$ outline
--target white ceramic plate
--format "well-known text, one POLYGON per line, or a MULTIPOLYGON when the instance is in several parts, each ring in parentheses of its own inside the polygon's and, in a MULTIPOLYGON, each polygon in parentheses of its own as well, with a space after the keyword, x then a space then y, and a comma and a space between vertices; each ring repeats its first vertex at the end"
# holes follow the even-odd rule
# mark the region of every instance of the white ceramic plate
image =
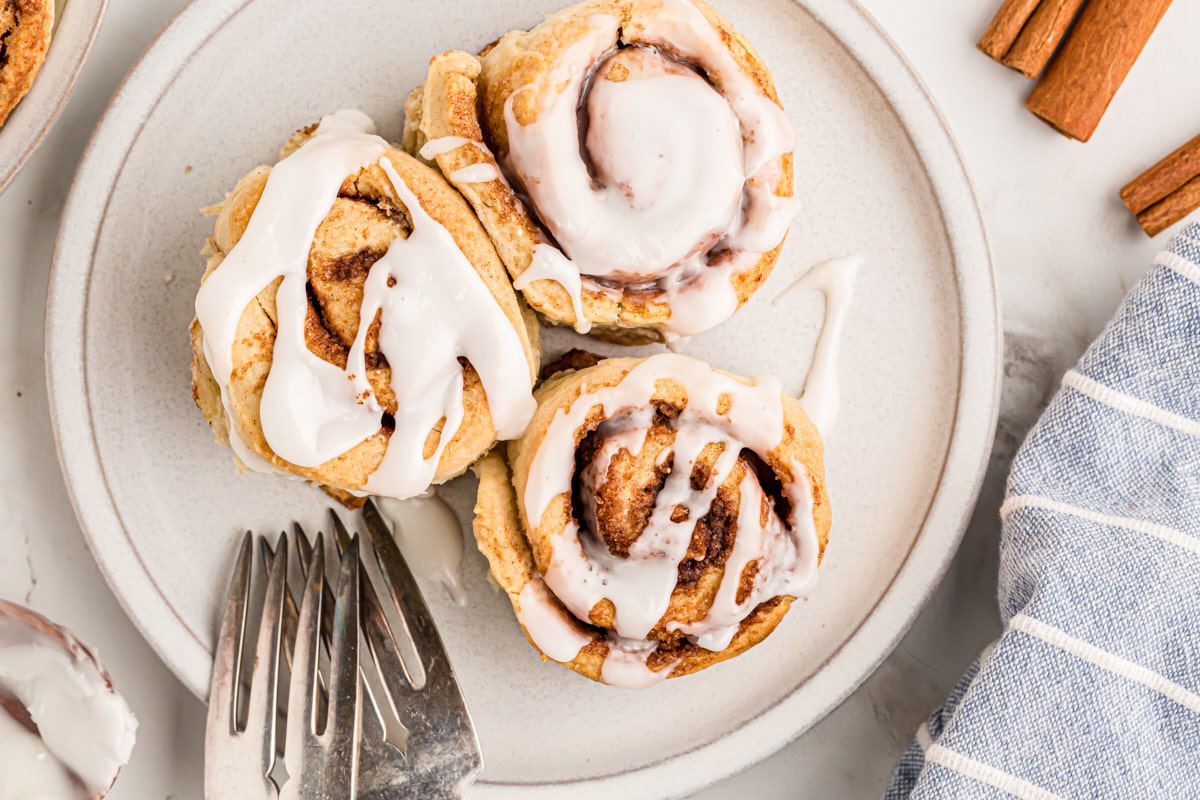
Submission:
MULTIPOLYGON (((458 610, 437 585, 426 589, 477 724, 486 762, 477 798, 647 798, 680 795, 758 760, 803 732, 851 692, 887 654, 919 610, 951 557, 974 499, 993 434, 998 383, 998 316, 989 251, 969 180, 936 108, 906 62, 865 13, 849 0, 741 0, 723 5, 774 69, 782 98, 798 130, 797 187, 805 207, 770 281, 730 323, 694 341, 687 352, 743 374, 777 373, 794 392, 801 388, 822 318, 819 294, 772 307, 770 300, 815 262, 855 251, 867 257, 846 330, 841 417, 826 446, 835 525, 818 588, 765 643, 729 663, 640 693, 599 686, 539 659, 522 637, 506 599, 489 589, 484 561, 470 546, 464 569, 470 607, 458 610)), ((61 459, 79 516, 98 561, 134 621, 182 681, 201 697, 207 689, 218 609, 240 530, 276 531, 293 517, 316 529, 329 502, 316 490, 263 475, 235 476, 229 452, 215 445, 189 394, 187 327, 203 263, 198 250, 212 226, 197 210, 220 198, 251 166, 270 162, 288 133, 339 107, 362 107, 393 137, 399 133, 402 101, 432 54, 451 47, 478 48, 511 27, 533 24, 562 0, 341 3, 336 14, 317 0, 197 0, 159 37, 114 98, 83 159, 65 211, 49 290, 47 358, 61 459)), ((445 490, 467 529, 475 482, 468 476, 445 490)), ((555 332, 548 350, 560 350, 574 334, 555 332)))
POLYGON ((46 59, 30 91, 12 112, 0 130, 0 193, 5 188, 32 154, 66 104, 100 27, 108 0, 57 0, 54 34, 46 59))

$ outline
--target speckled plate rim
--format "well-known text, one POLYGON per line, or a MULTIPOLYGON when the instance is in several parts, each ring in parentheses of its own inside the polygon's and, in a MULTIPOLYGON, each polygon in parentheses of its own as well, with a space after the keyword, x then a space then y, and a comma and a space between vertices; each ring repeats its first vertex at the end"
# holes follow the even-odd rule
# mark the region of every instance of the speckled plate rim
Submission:
MULTIPOLYGON (((796 0, 840 42, 877 85, 901 121, 923 165, 941 213, 948 246, 955 264, 962 350, 958 400, 951 437, 938 487, 920 532, 899 572, 871 613, 829 660, 777 705, 716 740, 675 756, 622 772, 575 781, 476 784, 472 797, 506 800, 571 797, 582 800, 627 796, 665 798, 685 795, 763 759, 803 733, 849 696, 885 659, 921 610, 953 557, 978 495, 993 440, 999 400, 1002 336, 995 272, 977 199, 953 136, 927 88, 890 38, 855 0, 796 0)), ((46 357, 50 404, 60 461, 80 524, 102 572, 130 617, 170 668, 199 697, 207 694, 208 671, 194 667, 210 657, 171 610, 133 547, 105 482, 90 417, 83 346, 86 323, 87 285, 101 224, 130 149, 158 102, 192 54, 253 0, 198 0, 183 10, 157 37, 114 94, 85 151, 65 206, 52 264, 47 302, 46 357)))
POLYGON ((29 92, 12 112, 0 130, 0 194, 4 191, 35 151, 67 104, 101 27, 109 0, 68 0, 59 15, 51 44, 45 61, 29 92))

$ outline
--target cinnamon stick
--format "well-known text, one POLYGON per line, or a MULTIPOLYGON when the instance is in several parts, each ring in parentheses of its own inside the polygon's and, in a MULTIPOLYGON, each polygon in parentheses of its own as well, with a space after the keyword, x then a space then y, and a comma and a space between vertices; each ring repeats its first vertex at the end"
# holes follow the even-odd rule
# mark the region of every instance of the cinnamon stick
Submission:
POLYGON ((1158 203, 1152 206, 1137 216, 1138 221, 1149 236, 1156 235, 1185 217, 1200 206, 1200 176, 1190 181, 1158 203))
POLYGON ((1015 43, 1023 28, 1040 4, 1041 0, 1006 0, 998 11, 977 45, 978 49, 995 60, 1002 61, 1015 43))
POLYGON ((1148 235, 1154 236, 1200 207, 1200 137, 1198 135, 1122 188, 1119 196, 1136 218, 1148 235))
POLYGON ((1039 76, 1059 46, 1085 0, 1042 0, 1023 28, 1009 51, 1002 59, 1002 63, 1022 73, 1029 78, 1035 78, 1039 76))
POLYGON ((1026 105, 1029 110, 1068 137, 1082 141, 1090 139, 1110 103, 1170 4, 1172 0, 1088 0, 1073 30, 1028 99, 1026 105))

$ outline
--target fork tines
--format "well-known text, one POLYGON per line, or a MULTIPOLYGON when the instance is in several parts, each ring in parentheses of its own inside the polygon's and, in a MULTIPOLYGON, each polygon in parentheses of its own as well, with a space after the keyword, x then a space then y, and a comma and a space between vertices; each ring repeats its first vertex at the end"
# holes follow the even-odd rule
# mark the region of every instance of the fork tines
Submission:
POLYGON ((249 690, 248 710, 244 722, 239 723, 238 714, 246 688, 241 672, 251 581, 252 533, 246 532, 234 570, 220 631, 212 678, 206 734, 205 789, 207 798, 275 798, 279 790, 272 776, 276 756, 275 725, 283 598, 286 587, 287 540, 281 536, 276 552, 278 556, 270 572, 249 690))
POLYGON ((247 531, 240 547, 223 616, 214 663, 206 743, 205 795, 211 800, 230 798, 293 798, 297 800, 391 797, 398 788, 413 797, 458 798, 482 768, 478 743, 462 694, 427 606, 385 523, 369 501, 362 516, 369 539, 361 543, 332 511, 329 518, 338 556, 336 591, 327 580, 325 537, 310 541, 298 524, 294 526, 295 562, 289 562, 289 538, 281 534, 275 547, 259 542, 267 580, 252 667, 247 663, 245 648, 252 595, 253 535, 247 531), (304 582, 298 601, 288 585, 290 563, 297 563, 304 582), (373 573, 381 578, 386 589, 379 595, 373 573), (360 546, 375 554, 373 559, 360 557, 360 546), (286 681, 287 698, 279 697, 286 681))

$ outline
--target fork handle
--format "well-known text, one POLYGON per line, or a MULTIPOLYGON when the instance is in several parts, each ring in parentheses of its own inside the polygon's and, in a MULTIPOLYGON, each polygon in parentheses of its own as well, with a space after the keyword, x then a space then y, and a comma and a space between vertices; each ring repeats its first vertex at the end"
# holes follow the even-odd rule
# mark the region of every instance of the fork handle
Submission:
POLYGON ((357 800, 463 800, 467 787, 462 785, 449 786, 445 785, 433 786, 426 783, 422 785, 413 785, 402 788, 382 788, 371 792, 358 794, 357 800))

